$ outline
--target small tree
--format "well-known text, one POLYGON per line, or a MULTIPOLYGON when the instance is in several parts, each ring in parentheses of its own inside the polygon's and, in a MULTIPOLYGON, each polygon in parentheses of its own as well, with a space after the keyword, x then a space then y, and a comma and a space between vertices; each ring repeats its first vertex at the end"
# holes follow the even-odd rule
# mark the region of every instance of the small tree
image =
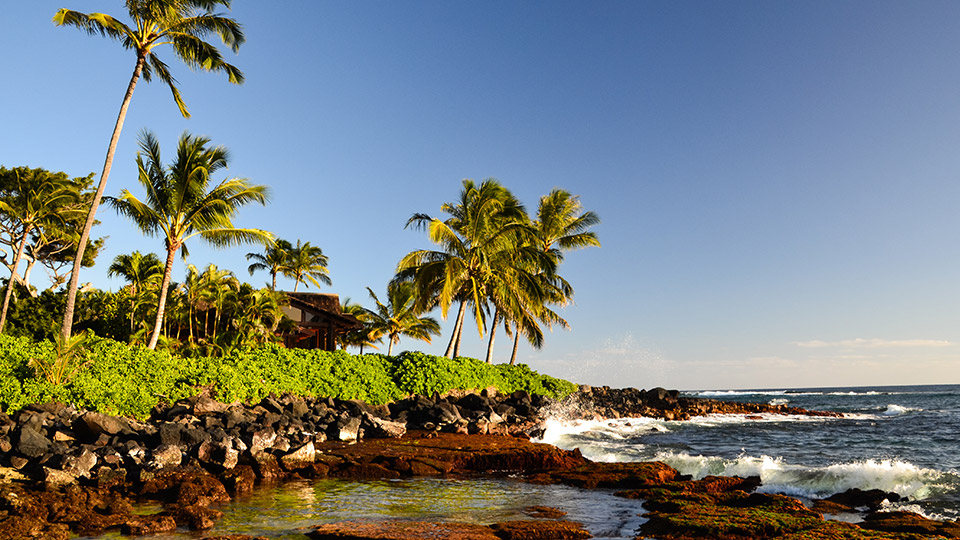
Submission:
POLYGON ((296 292, 299 284, 303 283, 309 288, 308 281, 319 288, 321 282, 328 285, 332 284, 327 267, 328 259, 323 253, 322 249, 309 243, 298 240, 296 245, 287 251, 286 263, 281 268, 281 272, 287 277, 295 280, 294 292, 296 292))
POLYGON ((392 347, 399 342, 402 335, 425 341, 430 344, 432 335, 440 335, 440 327, 435 318, 421 316, 421 312, 417 310, 416 290, 412 282, 393 282, 388 287, 388 304, 383 304, 368 286, 367 291, 376 304, 376 310, 368 310, 365 320, 369 329, 369 337, 374 342, 386 336, 388 344, 387 356, 392 356, 392 347))

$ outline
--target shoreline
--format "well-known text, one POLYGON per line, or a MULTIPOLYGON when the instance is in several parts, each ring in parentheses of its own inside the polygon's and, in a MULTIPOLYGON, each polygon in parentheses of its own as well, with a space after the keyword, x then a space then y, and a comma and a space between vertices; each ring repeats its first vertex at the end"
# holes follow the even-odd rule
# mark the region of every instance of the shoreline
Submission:
MULTIPOLYGON (((862 526, 823 520, 823 514, 842 514, 866 506, 876 510, 881 500, 896 494, 850 491, 806 507, 796 498, 755 493, 759 478, 715 477, 694 480, 661 463, 597 463, 584 458, 580 452, 528 441, 542 427, 543 415, 567 406, 567 412, 588 419, 636 416, 638 412, 674 420, 695 412, 751 414, 756 413, 838 415, 774 405, 746 404, 678 396, 677 391, 597 388, 585 387, 566 403, 520 392, 499 396, 490 390, 430 397, 416 396, 378 408, 358 401, 271 396, 254 405, 222 404, 203 394, 154 411, 146 423, 54 404, 32 405, 9 416, 0 413, 0 480, 5 487, 0 503, 0 538, 69 538, 70 532, 93 536, 113 529, 128 535, 153 534, 185 527, 199 531, 210 530, 223 514, 210 505, 273 483, 304 478, 380 479, 426 477, 480 478, 513 475, 526 482, 619 490, 617 495, 644 500, 647 521, 640 531, 662 538, 768 538, 800 532, 835 535, 809 538, 912 538, 919 532, 960 539, 960 526, 953 522, 938 522, 903 512, 868 512, 862 526), (133 502, 158 501, 165 510, 146 516, 133 514, 133 502)), ((555 538, 587 538, 577 524, 557 518, 539 518, 490 528, 491 538, 535 538, 547 528, 556 527, 555 538)), ((311 534, 311 538, 401 538, 388 531, 397 524, 386 521, 378 534, 368 524, 366 536, 344 536, 349 529, 328 524, 311 534)), ((425 533, 406 532, 404 538, 423 538, 425 533)))

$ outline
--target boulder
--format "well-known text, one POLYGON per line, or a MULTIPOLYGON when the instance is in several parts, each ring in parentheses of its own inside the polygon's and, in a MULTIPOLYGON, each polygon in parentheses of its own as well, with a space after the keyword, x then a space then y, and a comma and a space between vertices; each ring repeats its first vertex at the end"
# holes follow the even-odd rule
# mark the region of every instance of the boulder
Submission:
POLYGON ((97 455, 84 447, 79 454, 66 456, 63 461, 63 470, 79 477, 89 477, 91 469, 97 464, 98 460, 97 455))
POLYGON ((285 470, 291 471, 306 467, 315 462, 316 449, 312 441, 283 456, 279 459, 285 470))
POLYGON ((54 469, 47 467, 42 468, 45 483, 50 486, 63 486, 77 483, 77 477, 72 473, 57 469, 54 469))
POLYGON ((180 465, 182 461, 182 452, 178 445, 162 444, 153 450, 152 457, 149 463, 152 468, 157 469, 163 469, 169 467, 175 467, 180 465))
POLYGON ((96 437, 101 434, 114 435, 130 429, 128 422, 122 418, 116 417, 94 412, 85 412, 74 425, 83 431, 89 436, 96 437))
POLYGON ((369 416, 365 418, 371 427, 366 433, 370 436, 380 438, 402 438, 406 432, 406 425, 403 423, 384 420, 374 416, 369 416))
POLYGON ((346 442, 347 441, 356 441, 359 437, 359 432, 361 423, 361 419, 357 417, 348 417, 348 418, 337 422, 336 435, 338 440, 346 442))
POLYGON ((19 435, 18 440, 14 448, 17 452, 26 457, 35 459, 41 457, 49 451, 51 446, 51 442, 42 432, 32 428, 25 426, 19 430, 19 435))

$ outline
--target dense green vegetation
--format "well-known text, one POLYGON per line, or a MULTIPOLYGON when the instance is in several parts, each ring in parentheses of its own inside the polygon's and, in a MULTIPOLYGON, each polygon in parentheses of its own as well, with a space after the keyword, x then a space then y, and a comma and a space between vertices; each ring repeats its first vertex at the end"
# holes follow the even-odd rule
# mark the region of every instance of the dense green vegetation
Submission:
POLYGON ((352 355, 344 351, 329 352, 317 350, 289 349, 274 345, 234 352, 224 357, 206 357, 186 358, 166 352, 134 347, 108 339, 92 337, 84 344, 84 350, 73 356, 58 354, 57 346, 49 341, 35 342, 27 338, 0 335, 0 410, 12 411, 29 404, 56 400, 107 413, 145 418, 156 404, 173 402, 210 388, 217 400, 255 402, 270 394, 287 392, 304 396, 328 396, 343 399, 360 399, 377 404, 387 403, 411 394, 433 394, 455 389, 480 389, 493 386, 504 392, 520 390, 557 397, 565 395, 577 389, 573 383, 536 373, 524 365, 491 365, 472 358, 447 359, 416 352, 406 352, 394 357, 376 354, 352 355), (77 373, 64 384, 55 384, 43 377, 42 367, 55 365, 58 358, 69 363, 63 369, 77 373))

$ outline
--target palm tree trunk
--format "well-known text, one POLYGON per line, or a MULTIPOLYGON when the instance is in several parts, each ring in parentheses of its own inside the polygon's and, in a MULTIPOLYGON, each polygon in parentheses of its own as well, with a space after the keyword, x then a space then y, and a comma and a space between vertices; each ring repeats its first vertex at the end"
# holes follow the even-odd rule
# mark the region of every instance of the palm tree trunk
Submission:
POLYGON ((94 223, 97 210, 103 196, 112 165, 116 148, 132 96, 146 60, 146 52, 138 54, 137 61, 122 103, 108 148, 100 180, 78 243, 68 288, 62 331, 63 343, 67 342, 71 336, 76 296, 79 283, 79 275, 82 264, 84 252, 94 223))
POLYGON ((2 311, 0 311, 0 333, 2 333, 5 325, 9 304, 13 289, 17 268, 23 255, 28 238, 29 233, 33 227, 27 226, 24 230, 22 238, 13 262, 13 267, 11 273, 11 277, 8 282, 6 291, 2 307, 2 311))
POLYGON ((461 301, 453 332, 444 356, 448 358, 453 358, 455 344, 458 343, 458 338, 465 311, 465 303, 461 301))
POLYGON ((392 356, 392 348, 394 344, 394 341, 393 336, 388 336, 388 352, 387 356, 392 356))
POLYGON ((193 306, 188 296, 187 300, 188 308, 188 319, 189 341, 192 344, 194 341, 194 326, 193 322, 194 317, 193 310, 193 306))
POLYGON ((519 323, 516 325, 516 329, 514 338, 514 342, 510 362, 510 366, 515 365, 516 358, 520 336, 519 323))
POLYGON ((165 267, 164 274, 159 292, 157 316, 151 336, 147 346, 151 350, 155 349, 158 341, 164 317, 167 294, 167 289, 171 280, 172 274, 172 268, 179 245, 171 245, 167 247, 168 253, 165 267))
POLYGON ((495 337, 499 315, 499 308, 496 308, 492 320, 490 331, 486 356, 486 363, 491 365, 492 361, 492 356, 495 337))
POLYGON ((135 313, 138 302, 137 301, 137 296, 132 286, 131 287, 131 303, 130 310, 131 310, 130 317, 130 333, 133 335, 134 331, 135 313))
POLYGON ((460 356, 460 348, 462 337, 462 320, 460 325, 458 325, 456 337, 456 341, 454 345, 454 349, 453 354, 451 358, 456 358, 460 356))
POLYGON ((276 272, 274 272, 270 275, 272 275, 272 280, 271 291, 275 291, 276 289, 276 272))

